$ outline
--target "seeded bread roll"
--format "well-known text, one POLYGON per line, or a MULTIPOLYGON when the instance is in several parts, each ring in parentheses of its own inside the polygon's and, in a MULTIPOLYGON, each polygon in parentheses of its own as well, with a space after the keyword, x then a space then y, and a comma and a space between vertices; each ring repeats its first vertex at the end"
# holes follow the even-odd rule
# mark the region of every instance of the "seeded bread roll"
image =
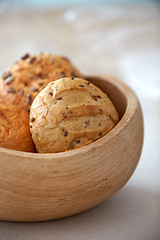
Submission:
POLYGON ((76 76, 80 77, 82 76, 79 71, 75 68, 67 58, 54 55, 49 55, 41 54, 33 56, 27 54, 22 57, 23 58, 12 66, 4 73, 0 79, 0 103, 10 103, 18 106, 28 111, 30 110, 31 103, 37 94, 49 83, 57 79, 64 77, 72 77, 76 76))
POLYGON ((0 104, 0 147, 16 150, 28 152, 35 152, 35 148, 32 140, 29 128, 29 114, 25 110, 21 109, 16 106, 12 105, 0 104))
POLYGON ((82 147, 98 139, 110 131, 118 122, 118 114, 114 106, 105 93, 104 93, 98 88, 86 80, 77 78, 63 78, 47 85, 35 98, 31 107, 30 118, 30 129, 37 151, 41 153, 52 153, 61 152, 82 147))

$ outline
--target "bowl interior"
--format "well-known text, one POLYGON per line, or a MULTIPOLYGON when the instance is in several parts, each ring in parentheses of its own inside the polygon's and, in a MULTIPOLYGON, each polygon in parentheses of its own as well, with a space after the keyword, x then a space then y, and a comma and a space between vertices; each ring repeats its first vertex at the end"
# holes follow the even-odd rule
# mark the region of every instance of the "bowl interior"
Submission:
POLYGON ((88 80, 98 87, 103 91, 106 93, 113 103, 117 110, 119 114, 120 119, 121 119, 125 112, 127 107, 127 99, 123 91, 115 85, 116 84, 111 82, 113 81, 109 80, 111 78, 108 78, 108 81, 102 77, 87 77, 86 79, 88 80))

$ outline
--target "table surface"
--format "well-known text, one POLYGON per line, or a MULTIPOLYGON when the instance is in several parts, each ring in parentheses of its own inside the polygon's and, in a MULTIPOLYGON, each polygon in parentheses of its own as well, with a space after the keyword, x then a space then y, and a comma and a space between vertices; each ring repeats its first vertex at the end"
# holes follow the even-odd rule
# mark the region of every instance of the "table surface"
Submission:
POLYGON ((139 97, 143 109, 145 128, 145 134, 143 150, 139 164, 131 179, 121 190, 109 199, 92 209, 80 214, 74 216, 59 220, 37 223, 24 223, 0 222, 0 240, 26 240, 31 239, 48 240, 52 239, 65 240, 77 240, 81 239, 88 240, 101 240, 105 239, 116 240, 126 239, 135 240, 160 240, 160 176, 159 174, 160 168, 160 73, 159 69, 160 63, 160 7, 154 4, 146 5, 131 5, 123 4, 119 5, 75 6, 69 8, 57 9, 43 10, 14 8, 4 4, 0 4, 0 71, 1 73, 25 52, 36 53, 43 51, 64 55, 70 58, 75 65, 84 73, 88 75, 108 74, 117 77, 132 87, 139 97))

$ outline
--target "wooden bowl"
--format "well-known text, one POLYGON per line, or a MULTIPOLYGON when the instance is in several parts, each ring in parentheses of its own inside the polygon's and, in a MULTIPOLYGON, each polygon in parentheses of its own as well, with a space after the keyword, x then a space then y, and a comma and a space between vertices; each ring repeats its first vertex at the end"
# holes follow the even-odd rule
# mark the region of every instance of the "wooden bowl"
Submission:
POLYGON ((141 153, 143 138, 143 121, 141 109, 138 99, 132 90, 123 83, 111 77, 106 76, 102 77, 88 77, 86 78, 106 92, 116 107, 121 118, 118 124, 107 134, 98 140, 84 147, 67 152, 47 154, 28 153, 0 148, 0 219, 11 221, 40 221, 60 218, 72 215, 88 209, 98 204, 114 194, 128 181, 136 167, 141 153))

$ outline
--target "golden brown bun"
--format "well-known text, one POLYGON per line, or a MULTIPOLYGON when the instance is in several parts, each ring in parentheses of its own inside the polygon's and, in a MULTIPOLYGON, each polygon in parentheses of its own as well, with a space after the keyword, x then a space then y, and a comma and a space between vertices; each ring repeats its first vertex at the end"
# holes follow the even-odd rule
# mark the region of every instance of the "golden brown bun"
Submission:
POLYGON ((4 73, 0 79, 0 103, 10 103, 18 106, 28 111, 30 110, 31 103, 37 94, 49 83, 59 78, 64 77, 69 77, 76 76, 80 77, 82 76, 79 71, 75 68, 67 58, 54 55, 49 55, 41 54, 33 56, 27 54, 22 57, 23 58, 12 66, 4 73))
POLYGON ((30 129, 34 143, 38 152, 43 153, 61 152, 81 147, 93 142, 107 133, 115 126, 118 121, 118 114, 114 106, 105 93, 104 93, 98 88, 84 79, 74 78, 62 78, 47 85, 35 98, 31 107, 30 116, 30 129))
POLYGON ((24 110, 17 107, 18 106, 4 104, 0 104, 0 147, 16 150, 28 152, 35 152, 35 148, 33 143, 29 129, 29 113, 28 113, 24 110))

